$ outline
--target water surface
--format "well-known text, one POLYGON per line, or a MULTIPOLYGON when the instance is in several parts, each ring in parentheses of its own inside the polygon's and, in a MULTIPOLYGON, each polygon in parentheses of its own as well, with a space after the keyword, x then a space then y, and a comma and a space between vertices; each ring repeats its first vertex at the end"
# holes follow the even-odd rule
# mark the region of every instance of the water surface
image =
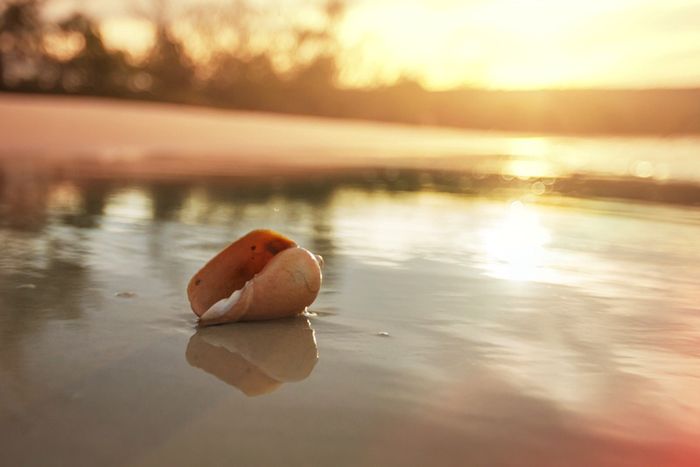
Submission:
POLYGON ((425 190, 401 191, 340 186, 313 191, 237 189, 236 185, 91 183, 48 180, 2 200, 0 282, 0 442, 3 464, 32 466, 211 465, 379 465, 688 466, 700 464, 700 212, 697 208, 551 198, 546 203, 518 197, 485 198, 425 190), (187 281, 205 261, 238 236, 260 226, 279 230, 325 258, 324 287, 306 318, 199 330, 184 294, 187 281))

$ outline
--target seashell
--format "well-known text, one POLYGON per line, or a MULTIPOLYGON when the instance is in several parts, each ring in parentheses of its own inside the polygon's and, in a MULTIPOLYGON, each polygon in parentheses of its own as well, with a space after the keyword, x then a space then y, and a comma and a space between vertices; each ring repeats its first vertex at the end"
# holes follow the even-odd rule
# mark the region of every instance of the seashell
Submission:
POLYGON ((235 241, 213 258, 193 276, 189 283, 187 290, 192 309, 200 318, 200 323, 205 325, 229 322, 273 319, 294 316, 304 311, 315 299, 320 289, 322 278, 321 270, 322 258, 299 246, 293 241, 276 232, 269 230, 255 230, 235 241))
POLYGON ((309 376, 314 368, 318 359, 318 353, 314 333, 308 320, 301 316, 267 322, 256 322, 240 323, 234 326, 201 327, 190 338, 186 351, 186 360, 191 366, 201 369, 222 381, 237 388, 250 397, 272 392, 285 383, 301 381, 309 376))

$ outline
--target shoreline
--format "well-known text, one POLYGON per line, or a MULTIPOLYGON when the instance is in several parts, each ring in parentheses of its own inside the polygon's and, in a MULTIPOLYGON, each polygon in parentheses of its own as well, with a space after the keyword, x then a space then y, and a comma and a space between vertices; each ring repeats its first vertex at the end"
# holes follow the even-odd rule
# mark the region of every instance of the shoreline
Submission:
POLYGON ((312 183, 321 189, 342 185, 399 190, 427 189, 486 196, 503 191, 519 196, 560 195, 587 198, 607 198, 700 206, 700 169, 695 161, 700 139, 656 140, 615 138, 604 140, 479 132, 388 123, 372 123, 211 109, 198 109, 172 104, 135 103, 92 98, 0 96, 0 167, 3 183, 32 183, 32 179, 176 183, 191 181, 198 183, 234 183, 244 188, 261 184, 269 189, 312 183))

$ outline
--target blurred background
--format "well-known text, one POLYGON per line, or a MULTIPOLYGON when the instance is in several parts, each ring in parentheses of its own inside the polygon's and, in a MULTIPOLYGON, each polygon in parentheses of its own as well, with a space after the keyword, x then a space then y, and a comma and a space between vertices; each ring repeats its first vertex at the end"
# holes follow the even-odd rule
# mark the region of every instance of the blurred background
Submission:
POLYGON ((598 5, 575 2, 501 0, 490 2, 472 1, 410 2, 345 0, 313 1, 218 0, 209 2, 152 0, 86 2, 75 0, 3 1, 1 5, 0 89, 5 91, 99 96, 173 102, 232 108, 487 129, 598 134, 691 134, 700 131, 698 114, 700 67, 696 58, 698 34, 695 24, 700 8, 691 0, 666 2, 617 0, 598 5))
POLYGON ((97 175, 155 178, 207 176, 242 176, 274 166, 275 174, 287 177, 294 171, 357 178, 396 178, 396 170, 411 170, 415 179, 447 178, 452 190, 483 193, 501 188, 570 195, 605 196, 698 204, 700 107, 700 69, 695 44, 700 38, 694 24, 700 9, 693 1, 675 0, 671 3, 614 1, 601 5, 554 1, 372 2, 343 0, 270 2, 264 0, 87 2, 64 0, 4 0, 0 7, 0 109, 3 165, 7 171, 19 159, 41 160, 42 169, 64 167, 71 175, 87 171, 97 175), (146 101, 179 105, 148 105, 146 101))
POLYGON ((0 337, 0 450, 7 465, 371 465, 700 466, 700 4, 694 0, 493 0, 165 1, 0 0, 0 337), (189 277, 229 242, 255 228, 275 228, 325 258, 322 293, 299 322, 199 329, 184 292, 189 277))

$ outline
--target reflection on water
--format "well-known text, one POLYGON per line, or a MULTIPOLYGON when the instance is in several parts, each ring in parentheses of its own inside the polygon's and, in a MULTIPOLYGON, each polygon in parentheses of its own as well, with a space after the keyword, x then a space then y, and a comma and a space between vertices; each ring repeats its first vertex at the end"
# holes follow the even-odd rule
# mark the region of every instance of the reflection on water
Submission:
POLYGON ((558 171, 554 162, 554 158, 550 148, 550 143, 547 138, 539 137, 529 137, 525 138, 515 138, 510 141, 510 146, 508 151, 509 159, 501 169, 501 174, 505 177, 515 177, 525 179, 544 177, 554 177, 566 175, 568 171, 558 171))
POLYGON ((493 225, 482 231, 483 252, 485 256, 485 269, 496 277, 517 280, 544 280, 547 272, 544 268, 545 257, 547 253, 545 246, 551 241, 550 233, 542 226, 537 213, 532 208, 526 207, 521 201, 514 201, 509 206, 505 215, 493 225))
POLYGON ((113 217, 135 222, 142 221, 149 221, 156 217, 152 200, 148 193, 140 189, 126 189, 115 193, 107 198, 106 204, 103 209, 103 214, 108 217, 113 217))
POLYGON ((697 465, 700 458, 700 250, 700 212, 697 208, 555 198, 544 204, 529 190, 487 198, 470 195, 438 178, 403 177, 398 173, 364 185, 354 180, 318 182, 307 190, 297 184, 239 181, 132 183, 22 177, 25 186, 4 178, 0 228, 0 387, 0 447, 7 465, 48 465, 54 455, 73 465, 193 465, 234 458, 242 464, 339 465, 512 465, 521 459, 536 466, 697 465), (208 259, 237 236, 260 226, 279 230, 325 257, 324 286, 309 318, 269 323, 248 323, 198 329, 184 292, 188 278, 208 259), (269 440, 281 432, 286 436, 269 449, 269 440), (209 433, 230 434, 226 444, 209 433))
POLYGON ((186 351, 186 358, 189 364, 215 376, 222 381, 237 388, 249 396, 256 396, 272 392, 284 383, 301 381, 310 375, 318 359, 318 355, 314 332, 307 318, 299 317, 289 319, 255 323, 236 323, 231 325, 217 326, 199 328, 190 339, 186 351))

